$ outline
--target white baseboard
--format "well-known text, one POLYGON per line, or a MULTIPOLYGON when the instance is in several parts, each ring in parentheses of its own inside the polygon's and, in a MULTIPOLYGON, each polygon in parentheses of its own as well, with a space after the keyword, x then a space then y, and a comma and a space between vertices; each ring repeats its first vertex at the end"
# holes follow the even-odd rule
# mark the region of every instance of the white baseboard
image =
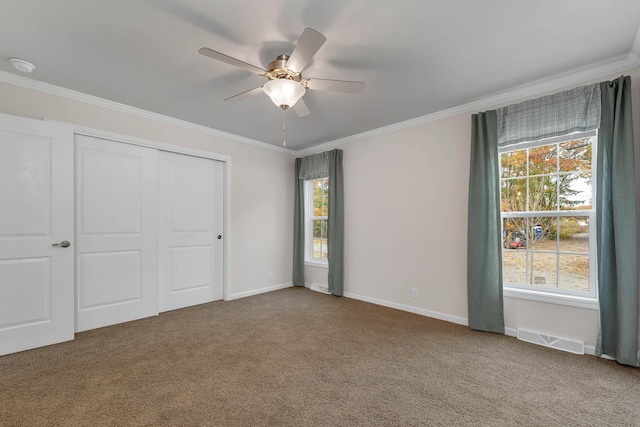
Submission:
MULTIPOLYGON (((433 318, 461 325, 468 326, 468 319, 439 312, 420 308, 398 303, 373 298, 351 293, 344 293, 344 297, 358 300, 374 304, 433 318)), ((227 301, 251 296, 287 288, 292 287, 292 282, 263 288, 250 291, 233 294, 225 299, 227 301)), ((584 345, 584 354, 595 356, 595 346, 584 345)), ((517 329, 505 327, 505 335, 513 337, 517 337, 517 329)), ((310 289, 313 284, 305 283, 305 287, 310 289)))
MULTIPOLYGON (((405 311, 424 316, 446 321, 465 326, 468 326, 468 319, 466 318, 455 316, 402 304, 381 300, 350 293, 345 293, 344 297, 355 299, 374 304, 405 311)), ((584 345, 584 354, 595 356, 595 346, 584 345)), ((505 327, 505 335, 513 337, 517 337, 517 329, 505 327)))
POLYGON ((403 304, 396 303, 377 299, 363 296, 351 293, 344 293, 344 297, 355 299, 374 304, 396 309, 424 316, 446 321, 457 324, 468 326, 468 319, 456 316, 454 316, 438 312, 415 307, 403 304))
POLYGON ((589 355, 596 356, 596 349, 594 346, 584 345, 584 354, 589 355))
POLYGON ((224 301, 229 301, 233 300, 247 297, 278 290, 288 288, 294 286, 291 282, 289 283, 281 284, 267 287, 249 291, 232 294, 226 297, 224 301))

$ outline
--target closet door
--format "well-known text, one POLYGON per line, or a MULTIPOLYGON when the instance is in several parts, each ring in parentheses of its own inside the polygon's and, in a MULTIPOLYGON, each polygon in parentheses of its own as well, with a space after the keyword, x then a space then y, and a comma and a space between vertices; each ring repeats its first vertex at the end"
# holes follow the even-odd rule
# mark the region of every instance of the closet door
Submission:
POLYGON ((158 311, 158 150, 87 136, 76 136, 76 143, 76 257, 76 331, 81 331, 155 315, 158 311))
POLYGON ((73 285, 73 135, 71 129, 45 122, 0 114, 0 355, 20 351, 74 339, 73 285))
POLYGON ((159 166, 160 172, 160 236, 160 308, 161 312, 223 299, 223 162, 167 152, 160 152, 159 166))

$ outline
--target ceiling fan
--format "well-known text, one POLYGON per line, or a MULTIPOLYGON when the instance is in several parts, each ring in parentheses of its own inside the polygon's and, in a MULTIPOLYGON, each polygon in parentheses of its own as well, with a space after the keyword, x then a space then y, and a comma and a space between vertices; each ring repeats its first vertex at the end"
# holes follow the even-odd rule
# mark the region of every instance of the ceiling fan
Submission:
POLYGON ((227 102, 238 102, 264 92, 271 98, 275 105, 285 110, 292 108, 299 117, 310 115, 310 111, 302 99, 307 89, 312 90, 321 90, 356 94, 360 94, 364 88, 363 82, 309 78, 303 78, 302 72, 311 59, 325 42, 327 37, 310 28, 305 28, 291 55, 282 54, 269 64, 266 70, 206 47, 200 48, 199 53, 203 55, 243 69, 267 78, 268 80, 265 84, 226 99, 227 102))

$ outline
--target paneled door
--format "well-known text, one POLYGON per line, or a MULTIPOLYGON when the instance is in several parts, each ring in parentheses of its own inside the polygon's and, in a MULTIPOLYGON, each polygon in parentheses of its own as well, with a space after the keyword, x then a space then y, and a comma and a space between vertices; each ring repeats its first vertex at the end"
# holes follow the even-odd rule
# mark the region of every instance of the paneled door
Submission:
POLYGON ((76 277, 76 331, 82 331, 150 316, 158 314, 158 150, 78 134, 76 138, 76 233, 77 244, 76 277))
POLYGON ((160 151, 159 165, 160 197, 159 219, 160 223, 160 312, 166 311, 223 299, 223 162, 214 160, 160 151))
POLYGON ((70 340, 74 338, 74 325, 73 226, 74 222, 73 201, 73 134, 71 129, 50 123, 0 114, 0 355, 11 353, 70 340))

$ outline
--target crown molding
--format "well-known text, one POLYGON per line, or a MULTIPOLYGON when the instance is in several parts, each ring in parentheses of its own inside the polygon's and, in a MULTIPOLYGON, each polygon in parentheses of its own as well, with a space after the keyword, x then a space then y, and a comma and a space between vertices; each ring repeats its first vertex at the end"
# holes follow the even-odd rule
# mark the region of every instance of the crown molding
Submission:
POLYGON ((536 81, 466 103, 461 105, 408 120, 339 139, 323 143, 294 152, 295 156, 304 156, 334 149, 350 143, 425 124, 445 118, 463 114, 473 113, 523 99, 540 96, 540 94, 550 91, 558 90, 615 74, 627 72, 640 66, 640 29, 632 50, 629 54, 616 57, 589 66, 536 81))
POLYGON ((293 150, 244 137, 205 126, 163 115, 146 110, 68 89, 22 76, 0 70, 0 82, 6 83, 32 90, 99 107, 178 127, 225 139, 265 149, 293 155, 293 150))

